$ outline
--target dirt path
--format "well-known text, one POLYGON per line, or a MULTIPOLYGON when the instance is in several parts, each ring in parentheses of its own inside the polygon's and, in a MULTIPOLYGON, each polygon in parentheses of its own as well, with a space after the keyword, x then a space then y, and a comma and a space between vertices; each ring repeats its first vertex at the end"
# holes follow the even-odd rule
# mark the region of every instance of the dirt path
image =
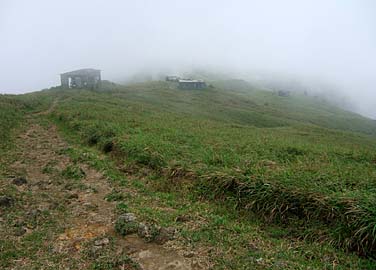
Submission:
POLYGON ((47 110, 39 112, 34 114, 35 116, 42 115, 47 115, 53 112, 58 104, 59 100, 58 98, 55 98, 47 110))
MULTIPOLYGON (((94 265, 101 267, 94 269, 139 269, 152 270, 175 269, 187 270, 194 269, 203 269, 194 259, 184 257, 166 246, 146 242, 135 234, 123 237, 114 231, 114 222, 116 218, 115 203, 104 199, 113 189, 105 177, 99 172, 82 163, 74 163, 65 152, 70 148, 58 134, 55 125, 41 125, 37 115, 28 119, 29 126, 25 133, 19 136, 17 142, 18 148, 17 161, 12 164, 10 168, 15 174, 24 176, 27 180, 27 185, 17 186, 18 192, 28 192, 31 196, 23 209, 34 209, 39 213, 48 211, 50 217, 56 223, 55 227, 44 230, 50 236, 43 245, 46 249, 42 248, 36 251, 39 255, 38 263, 32 260, 33 254, 17 261, 15 269, 27 269, 32 265, 39 265, 41 269, 52 267, 51 269, 88 269, 94 265), (104 265, 109 265, 113 268, 100 268, 104 265)), ((29 228, 25 226, 25 233, 16 237, 18 242, 38 228, 29 228)), ((47 113, 51 111, 56 104, 54 101, 52 108, 47 113)))

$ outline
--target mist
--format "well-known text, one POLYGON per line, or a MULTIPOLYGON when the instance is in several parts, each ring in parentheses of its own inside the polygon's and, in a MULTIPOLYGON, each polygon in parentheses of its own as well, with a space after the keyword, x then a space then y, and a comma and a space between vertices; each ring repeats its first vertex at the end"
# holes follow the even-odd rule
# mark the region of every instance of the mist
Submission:
POLYGON ((351 100, 354 110, 366 116, 376 118, 376 15, 376 2, 371 0, 335 0, 303 1, 299 0, 275 1, 233 1, 215 0, 202 1, 194 0, 186 2, 169 0, 154 1, 80 0, 51 1, 45 0, 0 0, 0 93, 23 93, 59 85, 59 73, 86 67, 102 69, 102 79, 122 82, 143 70, 162 71, 176 73, 194 69, 210 70, 235 75, 258 76, 258 74, 285 74, 289 77, 309 81, 325 81, 335 85, 336 90, 351 100))

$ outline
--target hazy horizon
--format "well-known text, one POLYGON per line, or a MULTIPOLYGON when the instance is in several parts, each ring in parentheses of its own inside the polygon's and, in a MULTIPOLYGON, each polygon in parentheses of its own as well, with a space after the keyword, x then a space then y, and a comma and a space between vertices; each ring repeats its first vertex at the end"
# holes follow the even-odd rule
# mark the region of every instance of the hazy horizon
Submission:
POLYGON ((154 1, 77 1, 67 0, 62 2, 48 1, 2 0, 0 4, 0 40, 2 45, 0 52, 0 93, 23 93, 59 85, 59 74, 66 71, 89 67, 101 69, 103 79, 119 82, 142 70, 166 70, 173 73, 197 68, 231 73, 250 74, 258 70, 272 74, 287 74, 298 79, 315 78, 337 85, 343 95, 349 98, 358 112, 369 117, 376 117, 375 71, 376 67, 376 2, 368 0, 359 1, 341 0, 323 1, 232 1, 191 1, 184 3, 170 0, 154 1))

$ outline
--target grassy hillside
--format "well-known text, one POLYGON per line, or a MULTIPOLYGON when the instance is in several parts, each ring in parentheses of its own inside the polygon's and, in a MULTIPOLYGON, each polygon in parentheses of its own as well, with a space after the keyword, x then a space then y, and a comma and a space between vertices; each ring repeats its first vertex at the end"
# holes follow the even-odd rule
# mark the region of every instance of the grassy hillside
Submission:
POLYGON ((215 85, 224 90, 230 91, 238 97, 244 100, 251 100, 259 106, 254 108, 248 108, 254 112, 259 112, 278 117, 279 121, 292 120, 307 124, 311 123, 322 127, 366 133, 376 135, 376 122, 372 120, 350 112, 345 111, 332 105, 318 96, 314 97, 292 92, 292 96, 288 98, 279 96, 271 92, 265 91, 258 91, 250 84, 241 80, 228 80, 214 83, 215 85))
POLYGON ((0 95, 0 149, 4 150, 4 148, 8 145, 11 138, 11 133, 13 128, 17 126, 21 120, 23 115, 23 111, 25 108, 25 104, 15 99, 14 97, 5 95, 0 95))
MULTIPOLYGON (((243 267, 249 259, 259 255, 260 251, 248 251, 243 247, 248 238, 249 230, 257 225, 246 224, 244 220, 257 217, 277 239, 300 239, 317 244, 321 249, 304 246, 301 252, 313 252, 320 262, 310 258, 308 264, 303 263, 305 256, 277 250, 262 256, 281 256, 287 261, 298 260, 300 269, 314 265, 319 268, 327 267, 326 256, 336 256, 352 269, 358 260, 343 254, 340 249, 353 251, 370 259, 361 262, 360 269, 373 269, 376 237, 376 201, 375 140, 376 126, 375 121, 341 110, 312 97, 296 95, 289 97, 279 97, 271 92, 259 91, 243 81, 230 80, 213 82, 211 87, 204 91, 178 91, 173 83, 153 82, 122 86, 106 82, 101 90, 95 91, 83 90, 53 89, 20 96, 0 96, 0 134, 2 145, 9 145, 13 128, 21 125, 27 113, 32 113, 36 118, 41 110, 64 131, 66 135, 82 145, 99 149, 108 155, 123 171, 147 180, 147 194, 165 199, 170 196, 166 203, 171 205, 173 196, 192 199, 191 207, 198 207, 193 202, 200 198, 219 204, 221 214, 202 231, 184 232, 193 241, 205 240, 213 244, 244 252, 240 257, 231 257, 231 263, 243 267), (235 233, 239 243, 235 244, 230 239, 235 233), (335 254, 326 245, 340 248, 335 254), (231 211, 226 218, 223 211, 231 211), (222 227, 228 228, 228 232, 223 232, 222 227)), ((100 169, 102 160, 92 161, 100 169)), ((227 264, 224 260, 221 265, 227 269, 227 264)), ((142 213, 148 209, 138 209, 142 213)), ((79 155, 80 160, 86 157, 79 155)), ((194 209, 199 212, 205 209, 194 209)))
POLYGON ((177 91, 172 83, 155 82, 124 87, 107 83, 102 91, 70 90, 56 90, 43 94, 58 97, 59 101, 52 118, 82 138, 82 142, 99 147, 123 162, 127 168, 138 171, 134 168, 147 168, 153 176, 155 186, 170 188, 189 179, 194 191, 207 198, 235 201, 238 207, 258 213, 268 221, 291 225, 293 234, 314 239, 318 237, 362 254, 370 254, 375 251, 375 230, 376 226, 375 191, 376 187, 375 156, 376 145, 375 140, 376 125, 373 121, 305 96, 280 97, 272 93, 239 87, 233 81, 213 83, 216 87, 203 91, 177 91))

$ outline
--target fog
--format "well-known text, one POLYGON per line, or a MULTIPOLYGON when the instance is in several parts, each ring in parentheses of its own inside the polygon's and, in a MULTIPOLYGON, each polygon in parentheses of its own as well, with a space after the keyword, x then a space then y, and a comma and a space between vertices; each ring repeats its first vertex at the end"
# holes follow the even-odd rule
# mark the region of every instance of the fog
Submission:
POLYGON ((308 81, 319 80, 330 82, 345 96, 350 99, 355 110, 370 117, 376 117, 376 2, 372 0, 329 0, 241 1, 209 0, 205 1, 145 0, 132 1, 128 0, 66 0, 62 1, 40 0, 0 0, 0 93, 22 93, 58 85, 60 72, 89 67, 101 69, 103 79, 120 82, 143 70, 166 70, 171 73, 184 71, 196 68, 234 74, 286 74, 290 77, 308 81))

